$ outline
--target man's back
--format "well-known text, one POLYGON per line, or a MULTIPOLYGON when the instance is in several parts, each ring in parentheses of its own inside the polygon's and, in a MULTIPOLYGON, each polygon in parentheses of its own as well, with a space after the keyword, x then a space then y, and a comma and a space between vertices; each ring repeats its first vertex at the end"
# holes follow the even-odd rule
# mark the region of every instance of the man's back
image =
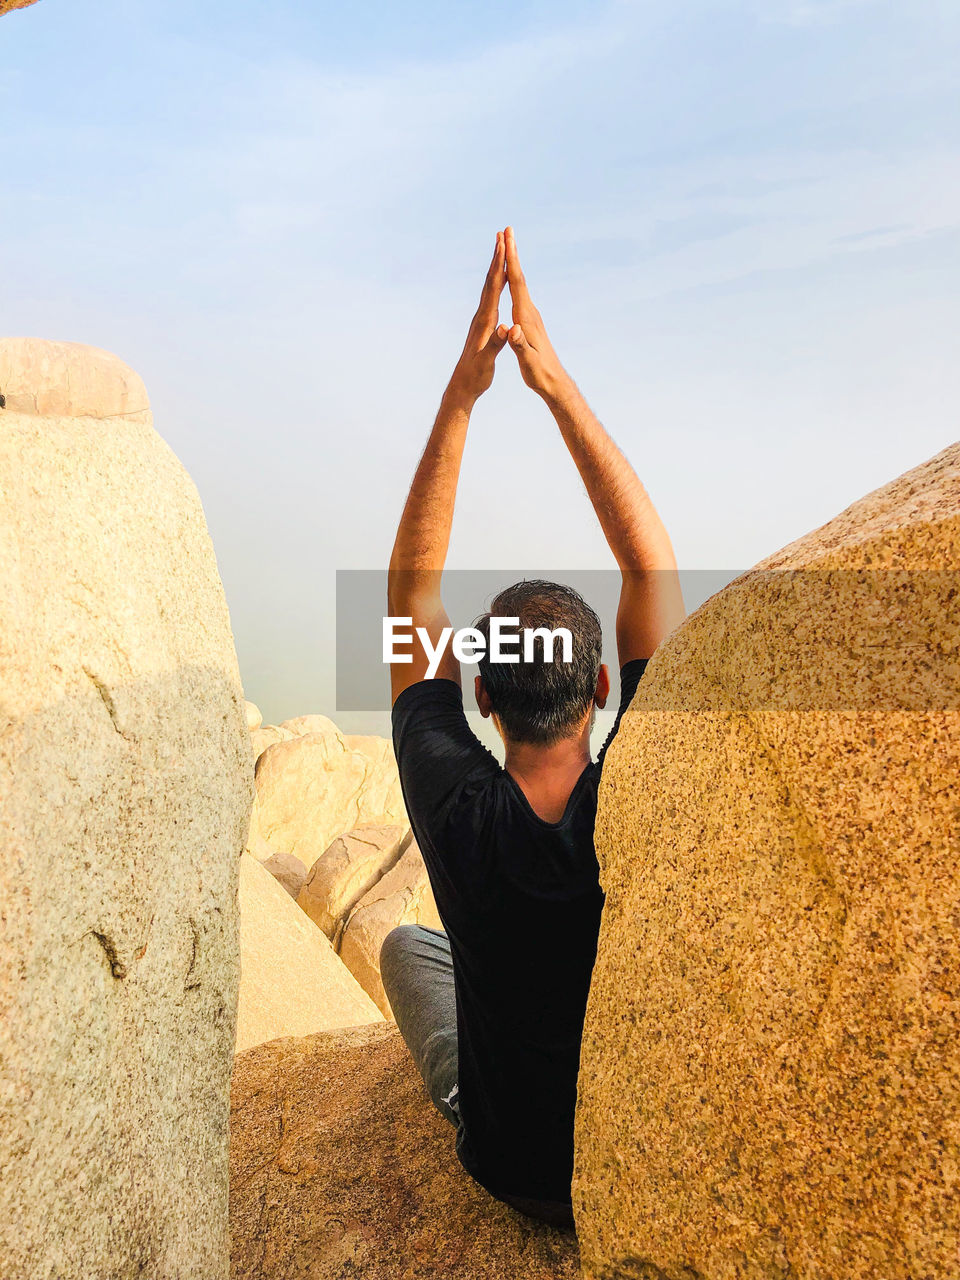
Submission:
MULTIPOLYGON (((467 725, 459 686, 449 680, 432 680, 409 686, 394 705, 394 741, 407 809, 427 866, 452 953, 457 999, 459 1112, 458 1153, 468 1171, 497 1195, 569 1202, 579 1048, 603 900, 592 839, 602 758, 584 767, 557 822, 547 822, 536 814, 516 781, 480 743, 467 725)), ((646 663, 633 661, 622 672, 621 711, 630 701, 646 663)))

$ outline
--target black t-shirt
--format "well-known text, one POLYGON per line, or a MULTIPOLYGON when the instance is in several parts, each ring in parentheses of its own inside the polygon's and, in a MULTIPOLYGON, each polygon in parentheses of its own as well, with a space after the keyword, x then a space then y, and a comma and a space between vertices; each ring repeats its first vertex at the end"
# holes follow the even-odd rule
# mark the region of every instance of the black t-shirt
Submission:
POLYGON ((635 660, 622 667, 620 704, 616 720, 597 761, 587 765, 574 787, 560 821, 550 824, 536 815, 519 786, 475 736, 467 723, 460 687, 446 678, 420 681, 399 694, 393 709, 393 737, 405 804, 427 869, 452 952, 457 1000, 460 1123, 456 1150, 465 1168, 494 1194, 569 1202, 573 1162, 573 1129, 581 1036, 603 902, 593 841, 598 787, 604 754, 645 670, 646 660, 635 660))

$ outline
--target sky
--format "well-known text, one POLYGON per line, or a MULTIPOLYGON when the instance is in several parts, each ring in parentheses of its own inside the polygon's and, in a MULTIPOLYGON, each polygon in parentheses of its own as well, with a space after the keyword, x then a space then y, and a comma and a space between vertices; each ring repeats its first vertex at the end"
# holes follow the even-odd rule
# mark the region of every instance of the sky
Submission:
MULTIPOLYGON (((682 570, 741 571, 952 442, 957 436, 960 251, 960 7, 947 0, 658 0, 312 4, 169 0, 46 0, 0 19, 0 328, 6 333, 86 342, 116 352, 145 378, 158 429, 191 473, 204 506, 228 600, 245 689, 270 721, 322 711, 353 731, 385 731, 387 715, 336 710, 334 573, 385 566, 408 483, 467 330, 498 228, 513 223, 530 288, 561 358, 641 476, 669 528, 682 570)), ((470 424, 449 565, 466 569, 586 571, 613 563, 546 407, 523 386, 509 350, 470 424)))

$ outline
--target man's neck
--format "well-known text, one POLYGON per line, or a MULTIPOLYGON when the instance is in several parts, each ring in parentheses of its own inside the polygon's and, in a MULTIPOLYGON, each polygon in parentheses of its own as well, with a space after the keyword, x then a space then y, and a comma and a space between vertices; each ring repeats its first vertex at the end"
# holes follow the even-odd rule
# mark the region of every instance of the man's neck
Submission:
POLYGON ((561 740, 548 746, 505 741, 505 769, 513 777, 537 815, 546 821, 555 822, 561 818, 570 795, 579 778, 591 760, 590 747, 590 726, 588 720, 578 734, 561 740))

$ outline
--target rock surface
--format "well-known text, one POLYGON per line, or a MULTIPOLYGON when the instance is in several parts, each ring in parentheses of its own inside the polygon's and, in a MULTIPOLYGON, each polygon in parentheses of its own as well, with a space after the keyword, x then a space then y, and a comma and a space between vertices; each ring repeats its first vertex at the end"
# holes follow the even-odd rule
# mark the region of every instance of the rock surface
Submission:
POLYGON ((0 15, 16 9, 27 7, 37 1, 35 0, 0 0, 0 15))
POLYGON ((396 1027, 384 1024, 265 1044, 237 1057, 233 1081, 231 1120, 232 1280, 437 1280, 572 1280, 579 1275, 575 1237, 525 1218, 489 1196, 460 1167, 454 1151, 454 1130, 434 1111, 396 1027))
POLYGON ((338 943, 342 925, 350 912, 363 896, 396 862, 413 837, 410 829, 397 825, 370 825, 339 835, 311 867, 298 897, 298 904, 331 941, 338 943))
POLYGON ((64 418, 107 418, 149 413, 149 403, 143 380, 115 355, 84 344, 25 338, 2 338, 0 342, 0 391, 5 399, 5 412, 64 418))
POLYGON ((198 496, 183 467, 153 429, 142 382, 115 357, 71 344, 5 339, 0 342, 0 388, 8 398, 0 417, 0 846, 4 926, 0 955, 0 1276, 48 1280, 176 1276, 183 1280, 217 1280, 227 1273, 227 1108, 237 991, 236 875, 252 798, 252 760, 226 603, 198 496))
POLYGON ((417 924, 436 929, 442 928, 425 865, 417 845, 412 842, 394 866, 363 896, 348 918, 338 949, 343 961, 386 1018, 392 1018, 393 1014, 380 977, 380 952, 383 941, 391 930, 400 925, 417 924))
POLYGON ((272 853, 268 858, 260 860, 265 869, 271 874, 291 897, 296 900, 304 884, 307 874, 307 870, 299 859, 290 854, 282 853, 272 853))
POLYGON ((583 1040, 574 1200, 587 1277, 749 1280, 944 1280, 957 1275, 960 1239, 960 738, 956 572, 960 562, 960 446, 954 446, 789 547, 709 600, 657 651, 607 759, 601 786, 596 842, 607 896, 583 1040))
POLYGON ((279 742, 289 740, 297 735, 288 730, 283 729, 279 726, 271 725, 262 725, 250 732, 255 759, 259 759, 260 755, 269 747, 279 742))
POLYGON ((263 720, 262 714, 257 706, 253 702, 245 701, 245 710, 247 726, 251 732, 258 730, 262 725, 263 720))
POLYGON ((292 736, 303 736, 309 734, 328 734, 334 737, 342 744, 346 741, 335 723, 326 716, 321 714, 308 714, 283 721, 279 728, 292 736))
POLYGON ((336 954, 329 941, 306 916, 268 870, 246 852, 241 859, 239 891, 240 915, 240 987, 236 1043, 237 1052, 281 1036, 302 1035, 324 1029, 358 1025, 381 1020, 380 1012, 336 954))
POLYGON ((257 831, 275 851, 293 854, 310 868, 338 835, 361 826, 380 823, 407 826, 398 773, 392 753, 374 755, 347 747, 334 725, 334 731, 312 732, 272 745, 258 758, 256 770, 257 793, 256 814, 257 831))

